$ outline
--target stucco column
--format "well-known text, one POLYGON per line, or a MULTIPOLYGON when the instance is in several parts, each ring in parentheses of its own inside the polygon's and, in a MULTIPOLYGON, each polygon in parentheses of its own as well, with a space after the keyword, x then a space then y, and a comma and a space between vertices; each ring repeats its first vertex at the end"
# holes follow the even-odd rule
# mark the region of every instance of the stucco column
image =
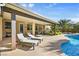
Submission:
POLYGON ((35 35, 35 23, 33 21, 32 26, 32 34, 35 35))
POLYGON ((12 33, 12 49, 15 49, 16 47, 16 18, 14 13, 11 13, 11 21, 12 33))
POLYGON ((0 15, 0 42, 2 39, 2 17, 0 15))
POLYGON ((3 10, 2 12, 2 7, 0 7, 0 40, 1 42, 3 33, 1 32, 3 32, 2 27, 2 16, 3 12, 2 14, 3 10))

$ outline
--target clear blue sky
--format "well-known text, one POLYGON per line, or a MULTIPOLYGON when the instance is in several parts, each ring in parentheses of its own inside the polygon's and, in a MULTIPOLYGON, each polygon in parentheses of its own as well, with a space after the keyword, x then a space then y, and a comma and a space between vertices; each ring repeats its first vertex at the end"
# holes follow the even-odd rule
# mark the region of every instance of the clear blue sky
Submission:
POLYGON ((59 21, 58 20, 66 18, 66 19, 70 19, 75 22, 78 22, 79 20, 79 4, 77 3, 21 3, 23 4, 19 4, 21 5, 25 7, 25 8, 37 13, 42 14, 40 15, 46 16, 46 17, 55 21, 59 21))

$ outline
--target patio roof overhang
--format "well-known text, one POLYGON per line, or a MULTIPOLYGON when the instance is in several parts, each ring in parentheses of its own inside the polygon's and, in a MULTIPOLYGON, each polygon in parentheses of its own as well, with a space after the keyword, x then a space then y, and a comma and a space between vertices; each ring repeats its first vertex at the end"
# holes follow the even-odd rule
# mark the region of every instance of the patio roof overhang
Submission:
POLYGON ((30 18, 37 20, 38 20, 42 21, 47 22, 52 24, 57 23, 51 20, 41 16, 30 11, 23 8, 24 7, 19 6, 16 4, 8 4, 10 3, 6 4, 3 8, 3 11, 11 13, 16 13, 14 14, 18 15, 30 18))

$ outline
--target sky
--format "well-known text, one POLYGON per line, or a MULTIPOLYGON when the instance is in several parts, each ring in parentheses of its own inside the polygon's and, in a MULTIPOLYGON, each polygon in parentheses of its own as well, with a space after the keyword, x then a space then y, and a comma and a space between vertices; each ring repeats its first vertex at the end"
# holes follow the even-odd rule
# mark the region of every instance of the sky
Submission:
POLYGON ((79 20, 79 3, 21 3, 20 5, 27 9, 31 10, 33 12, 44 16, 54 21, 59 21, 61 19, 71 19, 73 23, 74 22, 78 22, 79 20))

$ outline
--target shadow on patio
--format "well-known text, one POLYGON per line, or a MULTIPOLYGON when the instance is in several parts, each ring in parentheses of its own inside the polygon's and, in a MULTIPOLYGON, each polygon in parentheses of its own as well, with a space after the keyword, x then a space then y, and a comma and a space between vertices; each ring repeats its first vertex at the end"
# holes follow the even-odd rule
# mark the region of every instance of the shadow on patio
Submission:
POLYGON ((26 51, 33 51, 32 46, 27 46, 29 45, 22 46, 20 45, 16 48, 26 51))
POLYGON ((54 51, 58 53, 62 53, 62 51, 60 49, 60 45, 63 43, 69 41, 67 40, 59 40, 55 42, 49 42, 49 44, 45 46, 44 46, 46 51, 51 51, 56 50, 54 51))

